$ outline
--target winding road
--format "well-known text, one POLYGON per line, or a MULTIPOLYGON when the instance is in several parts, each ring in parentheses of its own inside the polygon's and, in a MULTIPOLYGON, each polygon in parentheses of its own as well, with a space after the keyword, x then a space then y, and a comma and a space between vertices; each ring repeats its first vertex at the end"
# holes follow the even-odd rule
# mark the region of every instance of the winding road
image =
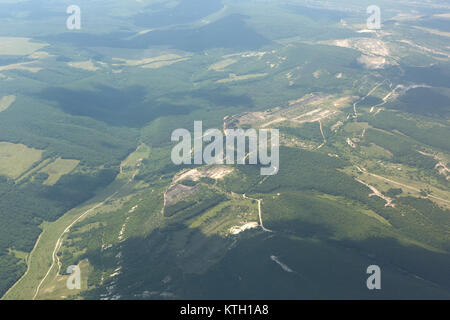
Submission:
POLYGON ((261 229, 266 232, 273 232, 273 231, 264 227, 262 217, 262 212, 261 205, 262 199, 256 199, 247 197, 246 194, 243 194, 243 198, 246 199, 253 200, 258 202, 258 211, 260 223, 261 229))
POLYGON ((57 240, 52 254, 52 263, 46 273, 44 277, 40 282, 38 286, 32 299, 35 300, 38 295, 41 288, 43 284, 51 272, 56 262, 60 266, 59 258, 57 255, 58 250, 62 247, 63 239, 64 235, 70 231, 71 227, 98 208, 102 206, 121 192, 123 188, 130 184, 134 179, 138 172, 137 170, 130 179, 121 187, 115 192, 102 201, 86 211, 79 216, 66 227, 66 228, 61 234, 57 240))

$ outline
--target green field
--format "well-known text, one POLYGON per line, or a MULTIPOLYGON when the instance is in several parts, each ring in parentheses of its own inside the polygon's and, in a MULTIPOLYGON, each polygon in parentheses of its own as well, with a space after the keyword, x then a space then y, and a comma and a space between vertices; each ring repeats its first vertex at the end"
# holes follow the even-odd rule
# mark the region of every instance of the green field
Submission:
POLYGON ((45 185, 49 185, 51 186, 58 182, 59 179, 64 175, 68 174, 74 170, 78 165, 80 161, 78 160, 73 160, 57 158, 56 160, 51 163, 47 165, 38 172, 40 172, 48 174, 48 178, 43 182, 45 185))
POLYGON ((6 142, 0 142, 0 174, 8 177, 14 179, 21 175, 25 171, 33 165, 33 164, 41 159, 43 151, 28 147, 24 145, 20 144, 14 144, 6 142))

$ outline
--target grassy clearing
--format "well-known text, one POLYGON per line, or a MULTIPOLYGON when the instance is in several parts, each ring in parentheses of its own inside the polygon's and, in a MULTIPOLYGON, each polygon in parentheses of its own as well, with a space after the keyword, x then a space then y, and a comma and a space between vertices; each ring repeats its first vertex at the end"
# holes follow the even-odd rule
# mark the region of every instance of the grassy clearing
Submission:
POLYGON ((66 63, 71 67, 81 69, 89 71, 96 71, 100 69, 99 67, 95 66, 95 64, 91 61, 93 60, 87 60, 89 61, 72 62, 66 63))
POLYGON ((235 226, 240 226, 246 223, 258 221, 257 204, 252 204, 252 200, 241 200, 237 201, 233 200, 231 201, 227 201, 220 204, 200 215, 193 218, 188 221, 189 228, 193 229, 198 228, 206 235, 210 236, 214 234, 225 236, 229 234, 231 228, 235 226))
POLYGON ((31 72, 35 73, 38 72, 44 68, 32 66, 36 61, 32 61, 30 62, 26 62, 13 64, 2 66, 0 66, 0 71, 18 70, 22 70, 31 72))
POLYGON ((420 192, 423 190, 427 190, 431 191, 431 194, 427 196, 428 199, 444 207, 450 208, 450 192, 436 187, 424 181, 418 181, 416 175, 419 173, 415 169, 402 165, 403 170, 401 171, 395 169, 389 168, 391 164, 382 169, 378 168, 367 168, 368 172, 360 173, 356 168, 350 167, 343 170, 346 173, 357 177, 363 181, 375 187, 381 192, 385 194, 390 189, 395 188, 399 188, 403 190, 403 196, 412 196, 418 198, 422 198, 425 196, 420 192))
POLYGON ((363 146, 361 146, 361 152, 365 154, 364 155, 370 159, 374 159, 372 158, 379 159, 392 158, 393 156, 391 152, 373 143, 371 143, 369 147, 363 146))
POLYGON ((167 66, 169 66, 176 63, 189 60, 189 58, 181 58, 179 59, 167 61, 161 61, 148 64, 142 66, 142 68, 147 69, 158 69, 167 66))
POLYGON ((112 59, 123 63, 127 66, 139 66, 147 64, 156 62, 161 61, 173 60, 181 58, 181 56, 174 54, 166 54, 168 55, 163 55, 155 57, 141 59, 139 60, 126 59, 118 58, 114 58, 112 59))
POLYGON ((9 249, 9 253, 11 253, 16 257, 24 261, 25 262, 26 262, 28 255, 28 253, 26 252, 13 249, 9 249))
POLYGON ((70 276, 69 274, 65 275, 57 275, 49 286, 43 289, 40 295, 40 299, 50 300, 73 299, 77 299, 77 295, 84 290, 87 290, 88 286, 88 282, 89 276, 92 270, 88 260, 83 260, 77 265, 80 269, 81 285, 81 290, 76 289, 70 290, 67 287, 67 281, 70 276))
POLYGON ((30 38, 14 37, 0 37, 0 55, 28 55, 48 45, 47 44, 34 42, 30 38))
POLYGON ((10 107, 15 101, 16 100, 16 96, 14 95, 7 95, 9 96, 5 96, 0 99, 0 112, 4 111, 10 107))
POLYGON ((344 127, 344 131, 351 134, 356 135, 361 135, 364 129, 368 129, 370 126, 369 127, 368 123, 362 122, 350 122, 344 127))
POLYGON ((217 80, 217 83, 228 83, 237 81, 241 81, 246 80, 259 78, 264 77, 268 75, 267 73, 259 73, 243 75, 239 76, 235 74, 231 73, 228 78, 219 80, 217 80))
POLYGON ((237 62, 237 61, 238 60, 229 58, 224 60, 223 60, 211 65, 208 69, 209 70, 213 70, 219 72, 223 72, 225 68, 237 62))
POLYGON ((121 170, 132 169, 134 168, 141 163, 142 160, 147 158, 150 156, 151 148, 145 144, 141 144, 136 150, 136 151, 132 153, 122 162, 121 166, 121 170))
POLYGON ((41 161, 38 165, 34 167, 29 169, 21 174, 15 181, 16 184, 21 182, 27 178, 31 176, 43 168, 51 162, 52 162, 53 159, 49 158, 41 161))
POLYGON ((63 159, 59 158, 42 169, 41 168, 40 172, 46 173, 50 176, 44 181, 44 185, 49 185, 49 186, 53 185, 64 175, 69 173, 75 169, 78 165, 80 161, 79 160, 63 159))
POLYGON ((3 175, 13 179, 15 179, 32 166, 36 162, 40 160, 44 151, 31 148, 21 144, 15 144, 7 142, 0 142, 0 175, 3 175))
POLYGON ((129 67, 140 67, 148 69, 155 69, 170 65, 181 61, 188 60, 188 58, 184 58, 177 54, 168 54, 150 58, 146 58, 138 60, 125 59, 121 58, 113 58, 113 60, 120 62, 112 66, 121 66, 123 65, 129 67))

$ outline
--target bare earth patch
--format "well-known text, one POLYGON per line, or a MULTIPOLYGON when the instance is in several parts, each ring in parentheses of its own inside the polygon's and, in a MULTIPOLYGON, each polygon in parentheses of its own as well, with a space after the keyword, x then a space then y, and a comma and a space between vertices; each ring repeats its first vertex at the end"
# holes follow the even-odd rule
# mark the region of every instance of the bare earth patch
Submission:
POLYGON ((99 67, 95 66, 95 64, 90 60, 86 61, 74 62, 69 62, 67 63, 70 67, 77 68, 89 71, 96 71, 100 69, 99 67))
POLYGON ((53 162, 43 168, 40 172, 46 173, 50 176, 46 179, 43 184, 46 185, 53 185, 58 182, 58 181, 62 176, 67 174, 73 171, 78 165, 80 161, 78 160, 64 159, 58 158, 53 162))
POLYGON ((204 177, 211 178, 217 180, 221 179, 233 172, 233 168, 225 166, 217 165, 219 166, 213 166, 208 168, 194 169, 187 171, 181 173, 175 176, 173 183, 174 184, 187 179, 194 181, 197 181, 204 177))
POLYGON ((258 222, 251 222, 238 226, 234 226, 230 228, 230 234, 236 235, 247 230, 248 230, 260 227, 259 226, 258 222))
POLYGON ((231 116, 224 117, 224 129, 239 127, 246 125, 254 127, 266 128, 270 126, 284 122, 291 122, 299 124, 307 122, 315 122, 332 117, 340 113, 339 109, 348 105, 354 98, 349 96, 343 97, 332 95, 328 95, 321 93, 316 93, 312 94, 308 94, 299 99, 289 101, 288 105, 284 107, 277 107, 261 112, 247 112, 231 116))
POLYGON ((356 38, 352 39, 345 39, 337 40, 330 42, 324 44, 330 44, 335 46, 354 49, 359 51, 363 54, 358 60, 358 62, 368 69, 380 69, 389 64, 395 64, 395 62, 387 60, 390 54, 390 50, 385 42, 381 40, 372 38, 356 38))
POLYGON ((162 210, 163 214, 166 206, 173 204, 186 198, 196 193, 201 190, 200 184, 193 186, 187 186, 179 183, 185 180, 198 181, 202 178, 210 178, 215 180, 219 180, 230 174, 234 171, 233 168, 222 165, 215 165, 215 166, 191 169, 192 170, 183 171, 179 173, 174 177, 171 185, 164 194, 164 205, 162 210))

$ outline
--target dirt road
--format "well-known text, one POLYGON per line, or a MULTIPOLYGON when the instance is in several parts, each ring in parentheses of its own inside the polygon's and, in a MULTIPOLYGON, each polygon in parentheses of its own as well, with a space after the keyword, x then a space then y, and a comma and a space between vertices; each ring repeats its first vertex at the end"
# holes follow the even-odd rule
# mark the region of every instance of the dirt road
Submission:
MULTIPOLYGON (((363 168, 357 167, 359 171, 360 171, 374 177, 385 181, 414 191, 419 193, 422 191, 421 190, 415 187, 392 180, 379 175, 368 172, 367 170, 363 168)), ((428 194, 427 197, 430 198, 444 202, 450 205, 450 201, 433 195, 428 194)))

